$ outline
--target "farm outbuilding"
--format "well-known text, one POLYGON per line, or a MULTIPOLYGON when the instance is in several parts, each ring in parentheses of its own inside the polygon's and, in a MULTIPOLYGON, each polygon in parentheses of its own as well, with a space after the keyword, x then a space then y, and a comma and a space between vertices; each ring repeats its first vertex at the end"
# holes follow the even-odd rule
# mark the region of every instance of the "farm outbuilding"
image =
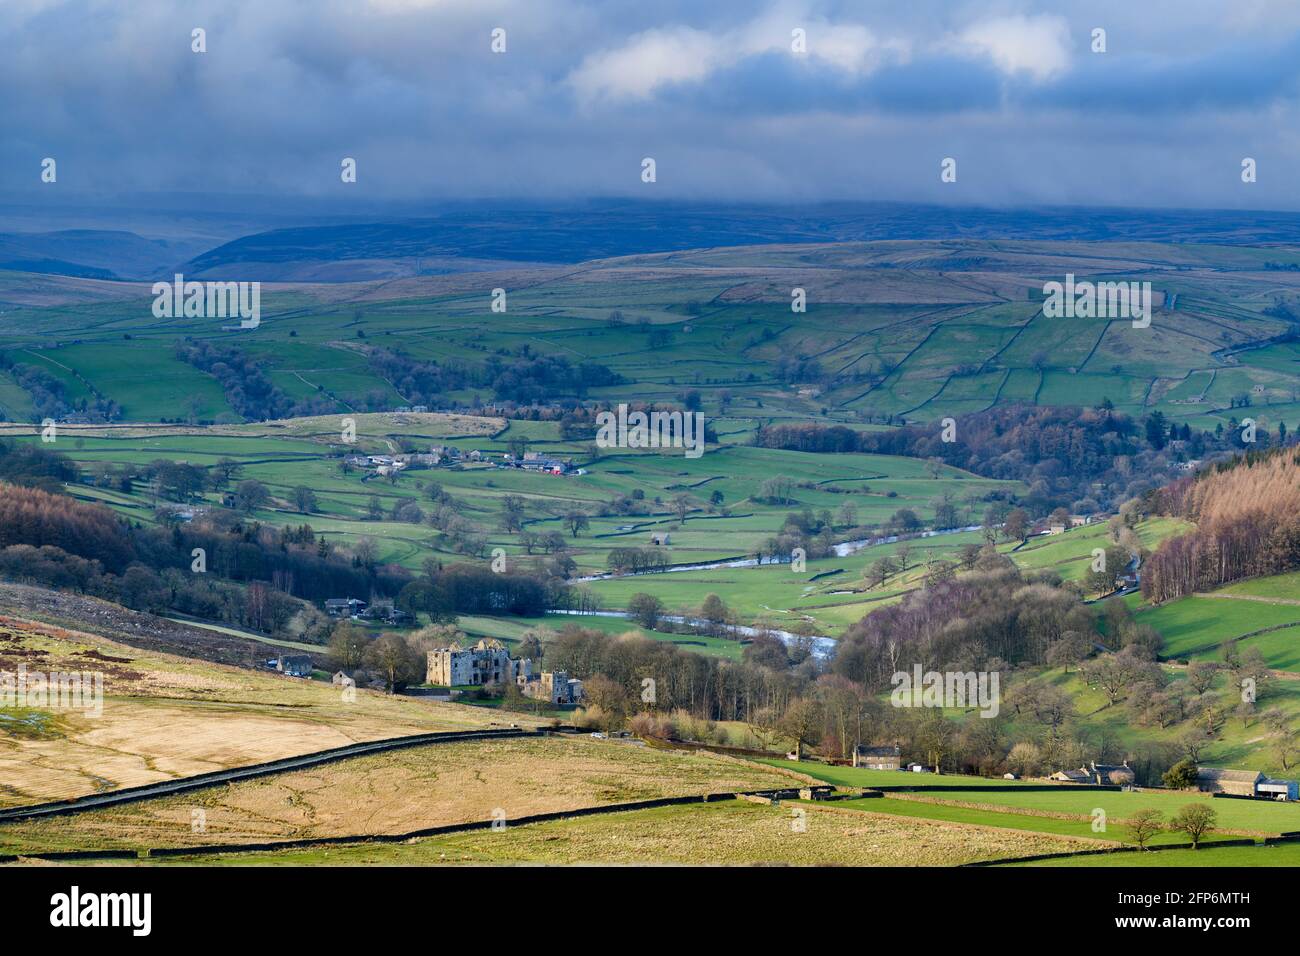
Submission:
POLYGON ((1085 784, 1091 782, 1088 772, 1084 769, 1068 769, 1055 772, 1048 778, 1055 781, 1064 782, 1085 784))
POLYGON ((1262 798, 1292 801, 1300 799, 1300 784, 1292 780, 1284 780, 1266 779, 1258 784, 1256 795, 1262 798))
POLYGON ((1221 793, 1240 796, 1255 796, 1259 784, 1267 779, 1264 774, 1258 771, 1236 770, 1202 767, 1197 769, 1197 790, 1209 793, 1221 793))

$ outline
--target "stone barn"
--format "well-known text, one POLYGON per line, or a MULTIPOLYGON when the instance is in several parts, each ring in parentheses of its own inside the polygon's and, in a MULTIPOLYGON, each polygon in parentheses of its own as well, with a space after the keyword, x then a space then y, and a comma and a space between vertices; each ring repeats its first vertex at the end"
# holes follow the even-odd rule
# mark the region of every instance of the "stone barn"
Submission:
POLYGON ((1202 792, 1254 797, 1257 793, 1258 786, 1267 779, 1264 774, 1258 771, 1234 770, 1203 767, 1197 769, 1196 788, 1202 792))

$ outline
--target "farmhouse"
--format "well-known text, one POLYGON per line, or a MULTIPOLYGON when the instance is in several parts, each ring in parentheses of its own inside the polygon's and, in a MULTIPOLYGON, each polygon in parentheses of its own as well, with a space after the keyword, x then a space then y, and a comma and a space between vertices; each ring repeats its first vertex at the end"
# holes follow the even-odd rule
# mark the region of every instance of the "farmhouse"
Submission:
POLYGON ((1199 791, 1210 793, 1220 793, 1241 796, 1256 796, 1259 785, 1267 780, 1264 774, 1258 771, 1236 770, 1202 767, 1197 770, 1196 786, 1199 791))
POLYGON ((427 655, 427 683, 448 686, 478 685, 516 680, 521 662, 511 658, 508 651, 500 641, 485 637, 469 649, 454 645, 429 651, 427 655))
POLYGON ((440 456, 430 453, 413 453, 411 454, 403 455, 400 460, 404 462, 409 466, 414 466, 429 467, 437 465, 440 461, 440 456))
POLYGON ((395 607, 391 604, 377 604, 363 610, 357 615, 362 620, 380 621, 395 626, 405 626, 412 623, 414 619, 410 613, 395 607))
POLYGON ((1120 765, 1101 765, 1094 763, 1090 763, 1090 770, 1094 782, 1100 785, 1114 785, 1123 786, 1132 785, 1135 781, 1135 773, 1125 762, 1120 765))
POLYGON ((206 513, 208 508, 174 504, 158 504, 155 509, 162 517, 182 522, 191 522, 197 517, 206 513))
POLYGON ((525 452, 522 458, 507 457, 507 464, 520 469, 556 475, 568 474, 572 469, 572 461, 568 459, 557 458, 548 456, 535 452, 525 452))
POLYGON ((1092 763, 1081 768, 1062 770, 1052 774, 1049 779, 1080 784, 1123 786, 1134 784, 1135 774, 1126 761, 1120 765, 1108 765, 1092 763))
POLYGON ((280 655, 276 661, 276 670, 289 676, 300 677, 305 677, 310 675, 313 669, 312 657, 305 655, 280 655))
POLYGON ((445 445, 432 445, 428 454, 419 456, 435 464, 454 465, 465 461, 478 462, 485 459, 484 453, 476 449, 471 450, 467 453, 455 446, 445 445))
POLYGON ((368 603, 360 599, 347 598, 345 599, 326 599, 325 604, 326 613, 331 617, 350 617, 365 611, 368 603))
POLYGON ((901 770, 901 751, 898 745, 889 746, 859 746, 855 748, 852 757, 852 767, 880 770, 901 770))

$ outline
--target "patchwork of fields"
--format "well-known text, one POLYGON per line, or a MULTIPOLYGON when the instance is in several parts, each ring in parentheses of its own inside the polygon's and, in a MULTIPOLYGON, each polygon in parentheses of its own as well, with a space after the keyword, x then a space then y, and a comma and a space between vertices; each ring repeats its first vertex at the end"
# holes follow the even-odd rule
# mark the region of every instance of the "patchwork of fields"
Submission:
MULTIPOLYGON (((247 519, 275 526, 307 524, 327 542, 348 548, 372 538, 377 560, 419 571, 426 561, 482 560, 497 547, 518 567, 542 560, 538 545, 506 529, 507 507, 523 506, 522 531, 562 533, 582 584, 605 611, 623 609, 642 591, 661 598, 667 614, 692 617, 710 594, 720 595, 740 623, 837 638, 866 614, 921 588, 930 568, 979 543, 985 505, 1033 493, 1029 487, 910 457, 769 450, 748 443, 760 426, 808 422, 874 430, 970 413, 1002 404, 1111 405, 1140 419, 1154 411, 1199 429, 1232 428, 1247 411, 1265 429, 1300 420, 1300 352, 1276 303, 1300 290, 1300 277, 1263 264, 1295 258, 1289 251, 1113 242, 1106 256, 1083 244, 960 241, 706 250, 587 263, 579 267, 268 291, 264 323, 237 341, 282 393, 332 411, 308 418, 245 423, 217 378, 178 359, 174 346, 187 338, 231 345, 231 335, 184 318, 154 319, 143 292, 57 301, 14 305, 7 356, 53 377, 69 401, 116 401, 127 425, 61 425, 54 446, 81 470, 67 492, 145 525, 167 520, 148 481, 113 485, 110 466, 142 472, 158 458, 210 467, 223 460, 271 494, 247 519), (535 354, 606 366, 620 381, 583 391, 594 402, 698 402, 719 440, 703 457, 595 448, 548 420, 363 410, 415 404, 368 356, 376 348, 453 368, 535 354), (1124 322, 1050 320, 1032 290, 1064 271, 1151 281, 1164 301, 1153 336, 1124 322), (477 464, 405 471, 388 479, 340 466, 343 453, 395 454, 407 441, 498 455, 521 447, 572 458, 582 473, 559 477, 477 464), (803 567, 749 564, 792 514, 815 517, 827 539, 865 537, 803 567), (655 546, 671 565, 715 565, 643 575, 606 575, 613 550, 655 546), (954 508, 959 529, 898 541, 883 531, 901 511, 930 526, 941 502, 954 508), (426 516, 449 496, 476 543, 396 511, 414 501, 426 516), (790 496, 779 504, 761 490, 772 477, 789 478, 790 496), (794 317, 787 299, 794 284, 808 289, 809 311, 794 317), (509 312, 492 314, 486 289, 510 288, 509 312), (881 583, 867 583, 880 559, 903 560, 881 583), (343 418, 356 423, 356 442, 342 439, 343 418), (588 519, 575 531, 564 520, 576 510, 588 519), (302 487, 314 493, 309 508, 294 501, 302 487)), ((1122 822, 1140 809, 1212 803, 1220 830, 1264 836, 1300 829, 1296 806, 1211 799, 1194 793, 1040 791, 994 779, 960 778, 967 791, 944 791, 951 779, 772 760, 761 763, 568 737, 464 743, 389 753, 88 813, 0 826, 0 853, 77 848, 120 849, 380 834, 654 798, 784 786, 803 773, 843 786, 914 786, 919 792, 815 806, 722 802, 571 819, 412 842, 211 858, 211 863, 592 863, 946 865, 1120 847, 1129 840, 1122 822)), ((71 670, 92 660, 107 675, 103 716, 37 711, 0 714, 0 805, 15 805, 165 780, 374 738, 540 719, 364 691, 349 704, 329 684, 204 663, 30 622, 0 621, 0 664, 71 670)), ((1221 660, 1228 645, 1257 650, 1276 672, 1266 706, 1300 713, 1300 579, 1293 573, 1147 607, 1136 594, 1123 598, 1161 637, 1164 674, 1177 681, 1186 661, 1221 660)), ((1048 667, 1032 676, 1069 694, 1080 733, 1115 746, 1177 745, 1185 727, 1137 726, 1132 713, 1085 683, 1077 668, 1048 667)), ((745 658, 740 640, 648 630, 616 616, 461 617, 466 633, 517 642, 531 629, 573 623, 616 634, 631 632, 729 662, 745 658)), ((996 546, 1019 567, 1082 583, 1094 550, 1112 544, 1113 529, 1102 523, 996 546)), ((1229 718, 1202 753, 1215 766, 1287 771, 1257 722, 1229 718)), ((1206 857, 1266 866, 1296 859, 1290 846, 1074 857, 1072 864, 1202 865, 1206 857)), ((0 417, 23 423, 40 416, 8 367, 0 369, 0 417)), ((1154 517, 1131 529, 1146 550, 1192 526, 1154 517)), ((482 405, 502 398, 481 379, 440 396, 448 405, 482 405)), ((34 425, 7 423, 0 437, 40 443, 34 425)), ((224 489, 205 487, 186 507, 220 507, 224 489)), ((1002 730, 1033 736, 1027 715, 1014 713, 1002 730)))
MULTIPOLYGON (((372 397, 402 405, 403 397, 369 366, 359 345, 376 342, 422 359, 466 363, 526 343, 540 352, 606 364, 629 382, 598 389, 599 399, 673 400, 683 387, 698 388, 715 416, 725 388, 732 416, 855 419, 859 411, 933 420, 1015 400, 1048 404, 1097 404, 1107 397, 1121 410, 1140 413, 1155 409, 1200 428, 1228 422, 1230 398, 1252 393, 1257 417, 1268 426, 1300 412, 1297 344, 1269 341, 1286 330, 1285 322, 1265 312, 1279 292, 1294 292, 1295 275, 1262 267, 1292 255, 1288 250, 1111 242, 1105 257, 1086 244, 959 240, 736 248, 625 257, 563 270, 484 273, 386 283, 275 287, 264 294, 264 319, 255 333, 241 337, 277 387, 293 398, 327 398, 342 415, 372 397), (1027 292, 1067 273, 1151 281, 1159 295, 1176 294, 1176 308, 1157 312, 1158 336, 1120 322, 1047 320, 1027 292), (846 381, 825 394, 805 394, 779 374, 779 363, 796 356, 846 376, 846 381), (808 310, 792 323, 788 292, 793 285, 808 289, 808 310), (509 312, 492 313, 490 289, 509 289, 509 312)), ((18 357, 60 379, 72 399, 102 395, 118 402, 132 421, 184 415, 200 420, 238 420, 213 378, 176 359, 172 348, 180 338, 221 339, 220 322, 152 316, 147 288, 114 287, 112 299, 86 301, 85 280, 76 280, 61 308, 48 299, 8 310, 18 357)), ((31 409, 7 373, 0 372, 0 404, 8 418, 22 420, 31 409)), ((447 396, 468 401, 492 398, 480 387, 447 396)))
MULTIPOLYGON (((1019 482, 986 480, 950 467, 934 469, 915 459, 878 455, 827 455, 723 445, 699 459, 649 453, 604 454, 591 460, 584 446, 562 443, 555 424, 431 415, 358 416, 358 447, 378 453, 392 453, 397 438, 416 436, 500 455, 522 434, 536 447, 576 456, 587 473, 560 477, 492 467, 410 469, 392 482, 341 471, 326 442, 344 449, 325 422, 166 429, 162 435, 142 428, 71 428, 55 445, 86 470, 85 481, 68 488, 74 496, 104 504, 136 522, 156 523, 158 500, 146 483, 127 493, 100 487, 89 479, 104 464, 145 466, 161 457, 209 466, 224 458, 239 463, 238 480, 257 479, 268 487, 273 500, 250 516, 273 525, 308 523, 320 535, 345 547, 369 537, 377 544, 377 559, 419 570, 425 559, 464 560, 450 541, 425 525, 392 520, 393 507, 408 501, 431 510, 430 493, 435 487, 455 498, 459 512, 482 532, 486 548, 501 548, 513 559, 531 560, 519 538, 499 530, 506 495, 524 500, 526 531, 564 533, 580 575, 604 574, 612 549, 648 546, 651 532, 668 531, 672 544, 663 549, 673 564, 707 563, 754 557, 779 530, 787 515, 804 509, 835 514, 849 502, 859 525, 884 525, 898 509, 909 509, 923 519, 932 518, 936 500, 946 495, 962 504, 962 521, 978 521, 979 502, 991 491, 1018 491, 1019 482), (789 504, 755 501, 763 482, 777 473, 799 484, 789 504), (646 515, 602 514, 600 506, 617 496, 642 496, 646 515), (563 516, 576 508, 589 512, 589 527, 573 537, 563 526, 563 516), (313 489, 317 506, 310 514, 296 511, 292 492, 301 484, 313 489), (684 493, 691 500, 684 520, 670 509, 671 499, 684 493), (372 499, 383 514, 371 518, 372 499), (709 502, 715 492, 723 496, 719 506, 709 502)), ((690 612, 712 591, 724 592, 745 621, 796 612, 825 633, 836 634, 896 588, 861 596, 836 592, 860 587, 863 568, 897 546, 885 545, 836 558, 809 561, 807 573, 793 574, 788 566, 727 568, 595 581, 591 587, 607 607, 624 607, 630 594, 649 589, 659 593, 671 611, 690 612), (836 573, 810 584, 809 578, 829 572, 836 573)), ((912 543, 911 567, 979 538, 966 533, 912 543)), ((20 440, 38 441, 22 429, 9 429, 20 440)), ((207 491, 204 503, 216 506, 220 494, 207 491)))

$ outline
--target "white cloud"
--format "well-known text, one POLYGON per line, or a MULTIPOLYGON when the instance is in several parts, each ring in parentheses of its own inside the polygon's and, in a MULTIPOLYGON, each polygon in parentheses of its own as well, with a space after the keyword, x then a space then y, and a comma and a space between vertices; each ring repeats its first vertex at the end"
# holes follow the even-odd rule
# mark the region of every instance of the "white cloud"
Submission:
POLYGON ((569 81, 581 99, 612 98, 646 98, 666 84, 702 80, 724 61, 725 48, 713 34, 685 27, 674 27, 666 29, 653 29, 634 36, 623 46, 588 56, 569 76, 569 81))
POLYGON ((1059 16, 1042 15, 1034 17, 1014 16, 988 20, 971 26, 958 36, 955 45, 969 54, 987 57, 1005 74, 1028 73, 1036 80, 1046 80, 1068 69, 1070 57, 1070 38, 1068 24, 1059 16))
MULTIPOLYGON (((429 9, 440 11, 454 10, 458 12, 472 10, 483 5, 482 0, 368 0, 370 6, 387 13, 404 13, 429 9)), ((499 7, 503 4, 493 4, 499 7)))
POLYGON ((828 66, 845 73, 865 74, 874 70, 887 60, 905 59, 910 47, 900 40, 881 40, 869 29, 855 24, 838 24, 796 16, 770 15, 732 31, 707 31, 681 26, 646 31, 629 38, 624 44, 590 55, 568 76, 568 82, 583 101, 628 98, 644 100, 666 85, 701 82, 717 71, 737 64, 748 58, 771 53, 792 54, 792 30, 805 29, 807 54, 802 58, 815 66, 828 66))
POLYGON ((900 40, 881 40, 867 28, 853 24, 841 24, 815 23, 809 28, 809 55, 815 59, 821 59, 844 71, 862 74, 870 72, 882 65, 886 60, 905 59, 909 52, 909 44, 900 40))

